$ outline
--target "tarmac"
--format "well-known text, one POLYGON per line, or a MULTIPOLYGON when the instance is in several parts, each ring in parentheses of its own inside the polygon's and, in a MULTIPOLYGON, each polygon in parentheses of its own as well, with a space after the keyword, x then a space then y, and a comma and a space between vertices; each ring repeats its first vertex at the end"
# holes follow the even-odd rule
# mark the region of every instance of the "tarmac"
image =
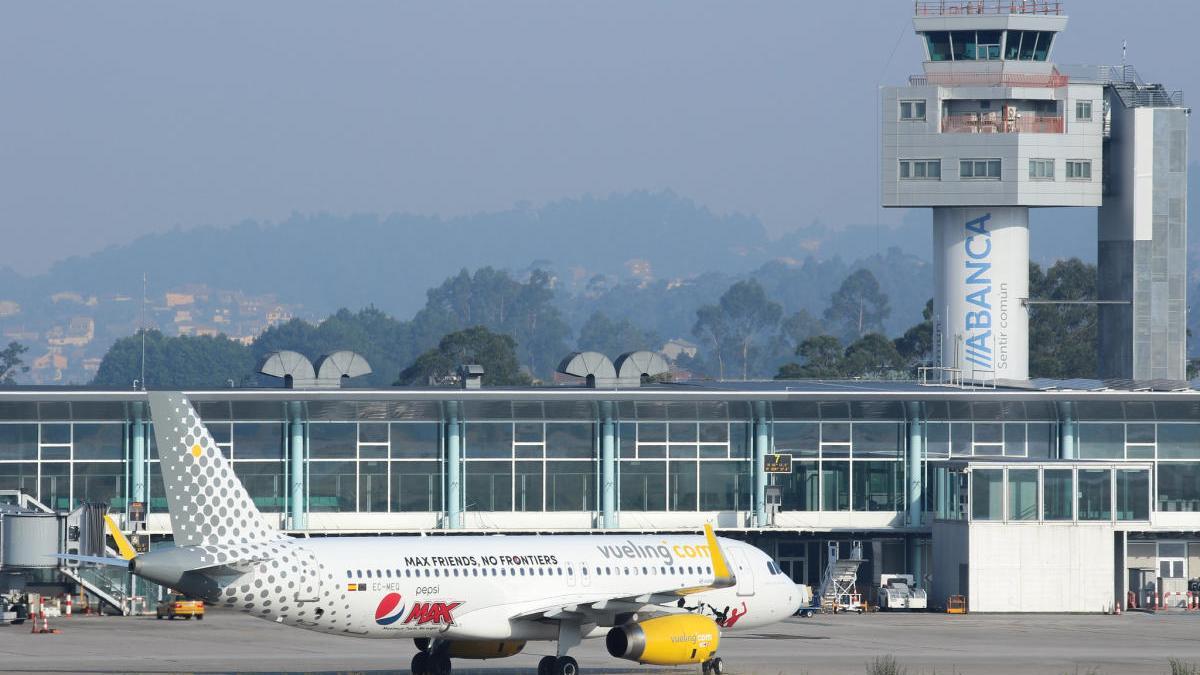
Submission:
MULTIPOLYGON (((1200 614, 1050 615, 966 615, 881 613, 793 618, 765 629, 724 635, 718 651, 732 675, 834 675, 885 672, 868 668, 877 659, 893 657, 898 665, 895 675, 995 675, 1017 673, 1084 675, 1168 674, 1171 656, 1200 667, 1200 614)), ((0 626, 0 672, 66 672, 174 673, 185 672, 336 673, 405 673, 414 650, 411 641, 350 638, 302 631, 231 612, 210 610, 206 620, 155 621, 154 617, 84 617, 50 620, 60 635, 31 635, 29 625, 0 626)), ((699 667, 661 668, 628 663, 607 656, 602 640, 590 640, 572 651, 584 673, 699 673, 699 667)), ((533 674, 538 658, 553 651, 552 643, 530 643, 521 655, 498 661, 454 661, 455 675, 533 674)))

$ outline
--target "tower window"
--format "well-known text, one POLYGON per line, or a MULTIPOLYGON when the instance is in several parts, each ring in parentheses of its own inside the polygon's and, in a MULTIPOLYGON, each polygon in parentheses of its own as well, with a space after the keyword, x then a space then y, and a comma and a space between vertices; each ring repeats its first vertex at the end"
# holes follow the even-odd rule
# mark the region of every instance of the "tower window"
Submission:
POLYGON ((1068 160, 1066 163, 1066 177, 1070 180, 1091 180, 1091 160, 1068 160))
POLYGON ((1076 121, 1090 121, 1092 118, 1092 100, 1080 100, 1076 102, 1076 121))
POLYGON ((1029 178, 1032 180, 1054 180, 1054 159, 1030 159, 1029 164, 1029 178))
POLYGON ((990 179, 997 180, 1001 178, 1001 159, 966 159, 960 161, 960 178, 969 179, 990 179))
POLYGON ((907 159, 899 161, 899 178, 905 180, 940 180, 941 176, 940 169, 940 160, 934 159, 907 159))
POLYGON ((918 120, 922 121, 926 119, 926 100, 905 100, 900 102, 900 120, 918 120))

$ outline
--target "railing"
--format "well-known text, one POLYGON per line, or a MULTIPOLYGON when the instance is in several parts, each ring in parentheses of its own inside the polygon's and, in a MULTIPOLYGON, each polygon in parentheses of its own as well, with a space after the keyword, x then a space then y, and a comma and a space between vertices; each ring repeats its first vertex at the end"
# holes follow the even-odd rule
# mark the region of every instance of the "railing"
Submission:
POLYGON ((1054 69, 1049 75, 1000 72, 937 72, 910 76, 909 81, 910 86, 991 86, 1059 88, 1067 86, 1070 78, 1054 69))
POLYGON ((1031 14, 1060 15, 1064 13, 1062 2, 1057 0, 916 0, 915 5, 915 15, 920 16, 971 15, 994 14, 1031 14))
POLYGON ((1014 119, 1004 120, 1001 113, 989 114, 963 114, 943 116, 941 127, 942 133, 1063 133, 1065 128, 1063 117, 1047 116, 1025 113, 1014 119))

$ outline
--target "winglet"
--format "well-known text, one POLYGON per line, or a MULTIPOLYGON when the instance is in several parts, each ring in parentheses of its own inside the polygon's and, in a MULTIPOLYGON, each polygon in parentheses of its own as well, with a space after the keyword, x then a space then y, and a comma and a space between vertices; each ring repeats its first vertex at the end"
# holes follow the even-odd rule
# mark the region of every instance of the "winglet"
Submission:
POLYGON ((130 560, 136 557, 136 553, 132 546, 120 531, 111 515, 106 514, 104 518, 108 528, 109 532, 115 540, 119 554, 125 560, 130 560))
POLYGON ((720 546, 711 525, 706 523, 703 528, 711 559, 714 575, 713 588, 726 588, 736 585, 737 579, 720 546))

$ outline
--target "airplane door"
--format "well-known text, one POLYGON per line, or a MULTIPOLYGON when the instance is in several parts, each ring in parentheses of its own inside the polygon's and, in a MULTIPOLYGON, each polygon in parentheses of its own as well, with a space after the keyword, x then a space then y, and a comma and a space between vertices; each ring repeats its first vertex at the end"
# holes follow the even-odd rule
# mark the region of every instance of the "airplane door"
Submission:
POLYGON ((734 548, 730 552, 733 559, 733 563, 736 568, 737 584, 737 594, 740 596, 747 596, 754 595, 755 591, 755 576, 749 564, 744 551, 738 548, 734 548))

